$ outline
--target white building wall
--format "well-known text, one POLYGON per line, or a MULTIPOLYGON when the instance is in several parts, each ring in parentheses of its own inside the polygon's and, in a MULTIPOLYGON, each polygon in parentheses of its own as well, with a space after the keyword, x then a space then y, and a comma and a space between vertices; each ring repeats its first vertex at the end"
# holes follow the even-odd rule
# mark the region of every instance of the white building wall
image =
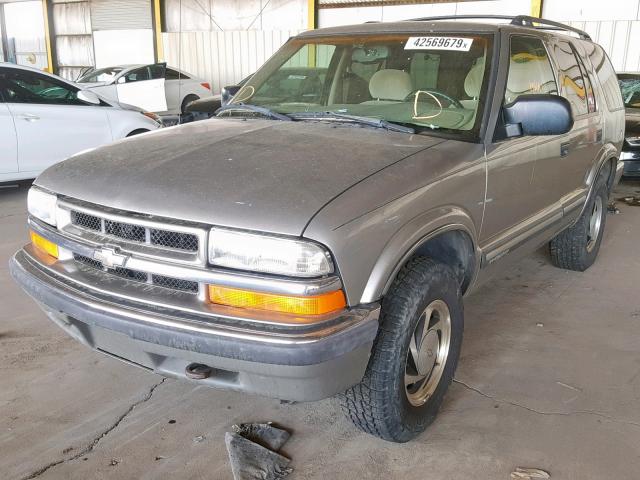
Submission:
POLYGON ((362 23, 368 21, 392 21, 431 16, 446 15, 487 14, 515 15, 530 14, 531 0, 482 0, 480 1, 471 1, 409 5, 361 7, 323 8, 318 9, 318 21, 319 27, 324 27, 362 23))
POLYGON ((297 35, 301 30, 249 30, 220 32, 207 31, 176 33, 163 33, 163 40, 166 60, 169 65, 176 66, 199 77, 208 81, 211 85, 213 92, 219 92, 222 87, 235 84, 240 80, 253 73, 283 44, 292 36, 297 35))
POLYGON ((543 4, 543 17, 563 22, 584 30, 598 43, 605 49, 617 71, 640 71, 640 0, 578 0, 545 0, 543 4))

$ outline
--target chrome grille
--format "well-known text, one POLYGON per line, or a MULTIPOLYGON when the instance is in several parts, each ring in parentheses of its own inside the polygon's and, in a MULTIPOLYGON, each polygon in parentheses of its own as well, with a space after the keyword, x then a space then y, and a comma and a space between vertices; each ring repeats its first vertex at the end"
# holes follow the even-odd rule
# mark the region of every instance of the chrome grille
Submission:
POLYGON ((124 240, 144 244, 148 244, 189 252, 197 253, 199 250, 199 240, 196 234, 147 227, 130 223, 103 219, 97 216, 78 211, 71 210, 70 215, 71 223, 76 226, 98 232, 124 240))
POLYGON ((83 264, 94 269, 101 270, 133 281, 150 284, 157 286, 174 290, 178 290, 190 293, 197 294, 199 290, 198 282, 196 282, 159 275, 151 275, 141 271, 120 267, 116 267, 112 269, 105 269, 101 262, 86 256, 74 254, 73 257, 76 262, 83 264))

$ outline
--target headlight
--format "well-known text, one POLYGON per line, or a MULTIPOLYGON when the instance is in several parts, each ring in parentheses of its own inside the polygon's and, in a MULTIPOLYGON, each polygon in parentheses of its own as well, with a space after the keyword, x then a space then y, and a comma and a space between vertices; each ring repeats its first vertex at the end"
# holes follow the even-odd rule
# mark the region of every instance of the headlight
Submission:
POLYGON ((640 136, 629 136, 624 139, 631 145, 635 145, 640 144, 640 136))
POLYGON ((27 201, 29 214, 52 226, 56 226, 56 205, 57 199, 56 195, 44 191, 36 187, 31 187, 28 193, 28 197, 27 201))
POLYGON ((209 243, 209 262, 216 266, 266 273, 300 277, 313 277, 325 275, 333 272, 333 265, 328 252, 316 244, 306 241, 214 228, 210 230, 209 243))
POLYGON ((152 112, 144 111, 140 113, 144 114, 143 115, 153 120, 158 123, 161 123, 161 119, 160 116, 152 112))

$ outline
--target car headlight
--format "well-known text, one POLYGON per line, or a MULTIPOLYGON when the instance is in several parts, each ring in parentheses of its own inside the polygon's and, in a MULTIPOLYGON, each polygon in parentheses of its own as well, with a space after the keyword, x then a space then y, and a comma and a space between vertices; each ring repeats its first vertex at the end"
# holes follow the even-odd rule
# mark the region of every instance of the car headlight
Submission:
POLYGON ((640 136, 629 136, 624 139, 629 143, 629 144, 634 145, 640 144, 640 136))
POLYGON ((29 214, 50 225, 56 226, 56 207, 57 199, 56 195, 47 192, 35 186, 30 188, 27 201, 29 214))
POLYGON ((315 277, 329 274, 334 271, 332 262, 329 253, 319 245, 308 241, 271 236, 216 228, 210 230, 209 241, 209 263, 215 266, 265 273, 299 277, 315 277))

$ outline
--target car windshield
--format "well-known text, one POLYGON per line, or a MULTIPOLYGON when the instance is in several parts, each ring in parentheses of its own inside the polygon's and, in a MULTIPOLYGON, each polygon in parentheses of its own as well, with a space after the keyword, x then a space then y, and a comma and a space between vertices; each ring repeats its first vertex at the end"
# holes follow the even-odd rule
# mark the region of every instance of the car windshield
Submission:
POLYGON ((618 79, 621 90, 624 103, 626 108, 640 108, 640 74, 632 75, 634 74, 619 74, 618 79))
MULTIPOLYGON (((293 39, 274 55, 235 95, 229 106, 245 104, 262 107, 279 114, 286 114, 296 119, 330 119, 328 112, 335 113, 334 121, 344 120, 346 116, 370 118, 412 127, 415 131, 440 130, 455 132, 469 132, 479 125, 485 94, 492 39, 492 35, 441 33, 425 35, 397 34, 319 37, 293 39)), ((257 115, 256 111, 238 108, 235 114, 257 115)), ((235 111, 227 109, 224 114, 235 111)))
POLYGON ((111 82, 118 74, 124 70, 122 67, 109 67, 92 71, 81 77, 77 82, 81 83, 111 82))

